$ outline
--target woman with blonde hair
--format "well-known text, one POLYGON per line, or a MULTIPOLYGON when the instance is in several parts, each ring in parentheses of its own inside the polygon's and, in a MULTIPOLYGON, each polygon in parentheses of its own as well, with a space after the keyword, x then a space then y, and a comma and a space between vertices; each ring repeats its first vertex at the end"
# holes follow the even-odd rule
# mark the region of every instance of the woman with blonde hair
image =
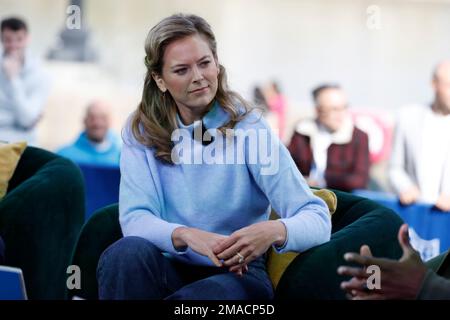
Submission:
POLYGON ((97 272, 100 299, 269 299, 273 297, 273 289, 265 268, 265 253, 271 246, 279 252, 306 250, 329 240, 331 225, 327 207, 323 201, 312 194, 286 149, 260 116, 250 109, 246 101, 228 88, 225 69, 219 62, 215 37, 210 26, 203 18, 193 15, 176 14, 164 19, 151 29, 145 43, 147 73, 141 102, 126 124, 123 133, 124 143, 121 158, 121 179, 119 201, 119 218, 124 237, 105 250, 100 259, 97 272), (272 207, 282 217, 277 220, 267 220, 272 207))

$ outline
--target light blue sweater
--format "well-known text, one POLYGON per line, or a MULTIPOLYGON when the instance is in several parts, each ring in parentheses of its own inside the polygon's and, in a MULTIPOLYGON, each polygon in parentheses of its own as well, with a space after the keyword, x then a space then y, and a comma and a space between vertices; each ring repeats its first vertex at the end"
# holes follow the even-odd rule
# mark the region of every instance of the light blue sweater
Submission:
MULTIPOLYGON (((331 222, 326 204, 319 198, 313 195, 293 161, 287 150, 260 115, 252 112, 234 128, 247 131, 256 130, 262 134, 268 133, 267 141, 279 154, 276 173, 270 174, 265 173, 263 161, 252 161, 249 140, 242 144, 233 144, 236 153, 241 152, 245 155, 244 164, 195 164, 183 163, 174 165, 164 164, 155 158, 153 148, 147 148, 137 142, 131 133, 129 120, 123 131, 124 142, 120 161, 121 177, 119 200, 120 222, 124 236, 138 236, 149 240, 169 256, 191 264, 213 265, 209 259, 196 253, 190 249, 180 252, 173 247, 171 236, 175 228, 182 226, 192 227, 224 235, 228 235, 241 228, 268 219, 271 207, 281 216, 287 230, 287 240, 281 248, 276 248, 279 252, 296 251, 303 251, 330 240, 331 222)), ((203 119, 204 126, 209 129, 217 128, 229 120, 228 114, 216 103, 203 119)), ((177 140, 176 145, 189 142, 194 148, 194 155, 208 148, 219 147, 215 149, 224 151, 225 137, 219 137, 206 147, 190 137, 181 142, 177 140)), ((185 127, 178 118, 178 126, 192 132, 197 123, 185 127)))

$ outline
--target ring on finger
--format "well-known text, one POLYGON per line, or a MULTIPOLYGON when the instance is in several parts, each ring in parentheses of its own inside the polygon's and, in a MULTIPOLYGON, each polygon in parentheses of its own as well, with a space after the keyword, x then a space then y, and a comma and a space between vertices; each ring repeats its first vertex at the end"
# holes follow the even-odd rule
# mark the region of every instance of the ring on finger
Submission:
POLYGON ((237 252, 236 254, 238 257, 239 258, 238 262, 239 264, 243 263, 245 258, 241 253, 237 252))

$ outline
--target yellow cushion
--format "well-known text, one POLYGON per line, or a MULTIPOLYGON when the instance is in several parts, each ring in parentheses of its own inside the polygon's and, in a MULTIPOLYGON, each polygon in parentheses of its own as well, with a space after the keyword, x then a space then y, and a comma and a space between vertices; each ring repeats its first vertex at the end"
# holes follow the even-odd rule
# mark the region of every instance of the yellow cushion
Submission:
MULTIPOLYGON (((299 253, 297 252, 290 252, 279 254, 271 247, 268 251, 267 268, 268 273, 270 278, 272 282, 273 287, 276 288, 281 277, 288 266, 299 253)), ((314 194, 324 200, 328 206, 330 215, 331 215, 336 211, 337 205, 337 198, 334 192, 324 189, 318 190, 312 190, 314 194)), ((272 210, 271 219, 276 219, 280 217, 272 210)))
POLYGON ((321 189, 317 190, 312 190, 314 194, 315 195, 321 198, 327 205, 329 210, 330 216, 336 211, 337 207, 337 198, 335 193, 329 190, 325 189, 321 189))
POLYGON ((13 175, 15 169, 23 152, 27 145, 26 142, 17 142, 19 143, 4 144, 6 143, 0 144, 0 199, 3 198, 7 191, 9 181, 13 175))

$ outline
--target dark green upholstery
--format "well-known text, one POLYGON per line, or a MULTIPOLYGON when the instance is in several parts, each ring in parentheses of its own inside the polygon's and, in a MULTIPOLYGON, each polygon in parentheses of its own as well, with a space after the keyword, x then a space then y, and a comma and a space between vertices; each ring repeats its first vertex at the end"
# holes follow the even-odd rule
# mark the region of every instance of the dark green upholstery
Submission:
POLYGON ((70 161, 45 150, 32 147, 27 147, 21 158, 10 182, 7 194, 0 202, 0 234, 4 239, 6 250, 6 265, 17 267, 23 270, 27 292, 30 299, 64 299, 66 291, 67 268, 70 263, 72 251, 84 219, 84 188, 82 175, 77 167, 70 161))
POLYGON ((103 251, 111 244, 123 237, 119 223, 118 216, 118 206, 115 204, 103 208, 96 211, 85 224, 82 229, 73 255, 72 264, 80 267, 82 275, 81 278, 81 289, 77 289, 69 290, 68 297, 78 296, 87 299, 97 299, 98 295, 96 276, 96 270, 99 258, 103 251))
POLYGON ((345 293, 340 288, 340 282, 346 279, 335 272, 340 265, 347 264, 342 257, 348 251, 358 252, 361 245, 366 244, 370 246, 374 255, 384 257, 397 259, 401 256, 402 252, 397 239, 398 230, 403 222, 396 213, 370 200, 346 193, 333 190, 336 194, 338 199, 336 212, 333 216, 332 221, 333 226, 331 240, 323 245, 315 247, 301 254, 289 265, 279 283, 275 295, 277 299, 345 299, 345 293))
MULTIPOLYGON (((331 241, 323 245, 313 248, 297 257, 289 266, 281 279, 276 292, 276 299, 345 299, 344 292, 338 287, 343 278, 337 275, 336 268, 345 261, 341 258, 346 251, 358 251, 360 246, 365 243, 372 246, 374 254, 397 259, 402 253, 397 241, 397 233, 402 221, 394 212, 372 201, 343 192, 335 191, 338 199, 337 211, 333 214, 333 233, 331 241)), ((118 205, 111 205, 97 211, 85 224, 80 235, 74 254, 72 264, 80 266, 82 273, 81 290, 71 290, 69 296, 76 295, 88 299, 97 299, 96 267, 101 253, 111 244, 122 237, 118 219, 118 205)))

